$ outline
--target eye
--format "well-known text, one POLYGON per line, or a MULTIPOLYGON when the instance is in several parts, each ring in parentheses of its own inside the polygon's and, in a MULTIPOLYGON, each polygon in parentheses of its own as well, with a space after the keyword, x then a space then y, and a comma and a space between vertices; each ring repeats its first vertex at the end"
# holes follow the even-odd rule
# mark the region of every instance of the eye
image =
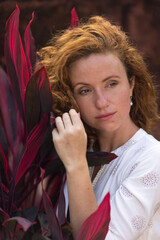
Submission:
POLYGON ((81 95, 85 95, 89 93, 90 92, 92 91, 89 89, 83 89, 79 91, 80 96, 81 95))
POLYGON ((106 87, 112 88, 114 87, 119 83, 117 81, 112 81, 108 83, 107 82, 106 87))

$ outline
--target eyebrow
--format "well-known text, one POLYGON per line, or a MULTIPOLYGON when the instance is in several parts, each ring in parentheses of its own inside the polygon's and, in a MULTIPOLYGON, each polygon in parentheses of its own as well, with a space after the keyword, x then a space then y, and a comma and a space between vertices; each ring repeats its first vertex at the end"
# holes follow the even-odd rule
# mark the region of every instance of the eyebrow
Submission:
MULTIPOLYGON (((112 78, 119 78, 119 79, 121 78, 117 75, 112 75, 102 80, 102 82, 106 82, 106 81, 111 79, 112 78)), ((79 82, 77 83, 73 86, 73 90, 76 86, 80 85, 85 85, 86 86, 91 85, 89 83, 79 82)))

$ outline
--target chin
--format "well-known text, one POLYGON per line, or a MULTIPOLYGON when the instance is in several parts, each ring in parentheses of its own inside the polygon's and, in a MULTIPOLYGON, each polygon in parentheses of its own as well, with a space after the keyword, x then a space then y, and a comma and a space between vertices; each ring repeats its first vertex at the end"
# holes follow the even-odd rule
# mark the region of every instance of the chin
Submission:
POLYGON ((97 133, 102 134, 109 134, 114 132, 119 128, 111 127, 106 127, 108 128, 104 128, 96 129, 97 133))

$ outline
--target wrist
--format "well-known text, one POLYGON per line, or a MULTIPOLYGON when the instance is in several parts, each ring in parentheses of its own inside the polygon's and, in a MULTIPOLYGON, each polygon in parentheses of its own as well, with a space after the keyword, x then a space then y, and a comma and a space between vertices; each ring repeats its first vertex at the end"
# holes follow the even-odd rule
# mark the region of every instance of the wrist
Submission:
POLYGON ((73 162, 71 165, 66 166, 66 174, 69 175, 81 173, 81 174, 86 171, 88 172, 88 164, 86 159, 80 160, 80 158, 77 162, 76 160, 74 164, 73 162))

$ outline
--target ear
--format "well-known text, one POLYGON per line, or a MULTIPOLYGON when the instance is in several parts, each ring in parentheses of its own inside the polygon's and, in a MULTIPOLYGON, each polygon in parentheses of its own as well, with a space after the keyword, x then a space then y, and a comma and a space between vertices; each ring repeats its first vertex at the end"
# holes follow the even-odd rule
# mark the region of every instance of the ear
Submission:
POLYGON ((134 95, 133 94, 133 90, 135 85, 135 76, 133 76, 129 79, 130 87, 130 96, 134 95))

